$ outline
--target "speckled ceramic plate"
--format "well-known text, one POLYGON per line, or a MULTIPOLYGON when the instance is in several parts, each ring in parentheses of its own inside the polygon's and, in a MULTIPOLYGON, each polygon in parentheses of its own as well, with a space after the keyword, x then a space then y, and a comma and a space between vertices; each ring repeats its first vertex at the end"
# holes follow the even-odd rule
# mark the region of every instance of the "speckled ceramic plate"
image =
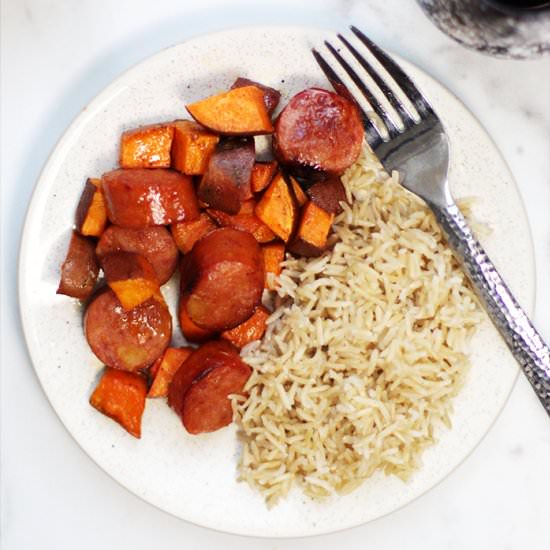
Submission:
MULTIPOLYGON (((309 52, 312 46, 319 46, 330 33, 300 28, 265 27, 240 29, 200 37, 165 50, 141 63, 113 82, 79 115, 54 150, 39 179, 28 212, 20 253, 20 307, 28 348, 45 393, 67 429, 90 457, 118 482, 148 502, 187 521, 226 532, 271 537, 300 536, 332 532, 373 520, 412 501, 448 475, 475 447, 501 411, 518 374, 517 365, 488 321, 481 327, 472 345, 472 368, 466 386, 456 401, 453 430, 442 432, 439 443, 424 454, 423 467, 408 483, 376 474, 357 491, 344 497, 314 503, 296 490, 276 508, 268 510, 259 494, 237 480, 238 442, 234 426, 200 437, 187 435, 178 420, 162 400, 148 400, 144 416, 142 440, 132 438, 115 423, 89 407, 88 398, 102 366, 88 347, 82 333, 82 308, 78 302, 55 294, 61 264, 68 244, 75 208, 86 176, 97 176, 116 166, 119 137, 122 130, 150 122, 185 117, 184 104, 227 88, 238 75, 247 76, 283 91, 282 105, 292 94, 311 85, 329 87, 309 52)), ((534 264, 529 229, 518 191, 508 168, 485 131, 460 102, 443 87, 413 65, 402 63, 428 96, 446 125, 451 141, 451 186, 456 197, 476 195, 479 199, 474 214, 494 229, 482 242, 527 311, 532 311, 534 296, 534 264)), ((166 285, 168 299, 175 304, 175 282, 166 285)))

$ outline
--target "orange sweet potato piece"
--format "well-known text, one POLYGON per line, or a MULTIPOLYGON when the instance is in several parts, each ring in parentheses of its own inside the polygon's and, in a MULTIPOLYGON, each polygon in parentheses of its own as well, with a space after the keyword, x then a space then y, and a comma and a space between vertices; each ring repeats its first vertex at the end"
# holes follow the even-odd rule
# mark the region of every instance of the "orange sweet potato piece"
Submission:
POLYGON ((273 127, 264 102, 264 92, 256 86, 244 86, 205 99, 185 106, 192 117, 203 126, 217 133, 224 135, 256 135, 272 133, 273 127))
POLYGON ((296 235, 288 247, 292 253, 308 257, 319 256, 325 250, 327 243, 327 238, 335 216, 333 213, 327 212, 318 206, 313 201, 309 201, 303 208, 300 223, 296 235))
POLYGON ((188 342, 201 343, 211 339, 215 336, 215 332, 199 327, 192 321, 187 312, 186 305, 189 298, 188 294, 182 294, 180 297, 178 309, 178 315, 181 332, 188 342))
POLYGON ((99 267, 95 252, 95 244, 93 240, 83 236, 75 231, 73 231, 66 257, 61 267, 61 274, 59 286, 57 290, 57 294, 62 294, 82 300, 89 298, 92 293, 96 283, 99 271, 99 267))
POLYGON ((155 362, 156 368, 153 375, 154 379, 147 395, 148 398, 162 397, 166 397, 168 393, 168 387, 175 373, 191 353, 194 349, 186 346, 179 348, 167 348, 164 355, 155 362))
POLYGON ((345 190, 340 178, 341 177, 332 177, 326 180, 318 182, 311 186, 307 191, 311 201, 324 210, 330 213, 337 214, 342 212, 341 202, 346 202, 347 200, 345 190))
POLYGON ((272 273, 275 277, 281 274, 281 262, 284 261, 285 255, 285 246, 281 243, 270 243, 261 247, 263 256, 265 272, 265 287, 270 290, 276 290, 277 286, 276 284, 271 282, 271 278, 267 274, 272 273))
POLYGON ((144 256, 131 252, 119 251, 110 253, 102 257, 101 263, 107 283, 116 295, 124 309, 129 310, 141 304, 154 296, 162 301, 158 279, 155 270, 148 260, 144 256))
POLYGON ((147 384, 145 379, 139 374, 106 367, 98 384, 90 398, 90 404, 99 411, 117 422, 132 435, 137 438, 141 438, 141 421, 145 405, 145 400, 147 392, 147 384))
POLYGON ((99 237, 102 235, 107 223, 107 212, 100 179, 88 178, 87 180, 77 208, 75 221, 77 230, 84 236, 99 237))
POLYGON ((276 108, 280 100, 281 95, 279 91, 273 88, 264 85, 252 80, 242 77, 238 77, 232 85, 231 89, 244 87, 247 86, 254 86, 262 90, 263 93, 264 103, 269 114, 271 115, 276 108))
POLYGON ((295 197, 300 208, 308 201, 308 197, 303 190, 301 186, 295 178, 291 176, 289 176, 290 183, 295 197))
POLYGON ((243 201, 252 198, 251 183, 251 176, 255 158, 255 152, 254 139, 250 138, 238 138, 226 139, 219 143, 209 160, 207 169, 200 182, 197 193, 200 200, 208 204, 213 208, 224 211, 229 214, 237 214, 243 201))
POLYGON ((253 212, 256 204, 254 200, 250 200, 242 203, 241 209, 237 215, 230 215, 219 210, 211 209, 207 210, 208 214, 219 226, 226 227, 230 227, 251 233, 259 243, 265 243, 274 240, 276 236, 267 225, 264 224, 253 212))
POLYGON ((253 193, 258 193, 264 190, 271 182, 277 169, 277 163, 273 161, 271 162, 256 162, 253 167, 251 179, 251 188, 253 193))
POLYGON ((298 207, 293 193, 286 182, 283 176, 279 173, 275 177, 255 208, 255 215, 262 221, 279 237, 286 242, 290 239, 296 226, 298 217, 298 207))
POLYGON ((270 314, 268 310, 262 306, 258 306, 252 316, 243 323, 234 328, 221 333, 221 337, 229 341, 238 348, 241 348, 251 342, 262 338, 266 329, 266 321, 270 314))
POLYGON ((120 167, 125 168, 165 168, 170 167, 171 161, 171 150, 174 133, 174 126, 169 122, 168 124, 156 124, 144 126, 126 131, 121 135, 120 154, 120 167))
POLYGON ((174 239, 179 250, 185 254, 190 251, 198 240, 211 231, 217 228, 216 224, 214 223, 209 215, 203 212, 197 220, 186 222, 178 222, 171 225, 171 231, 174 239))
POLYGON ((171 160, 173 168, 187 175, 203 175, 206 171, 209 159, 219 141, 220 137, 207 131, 201 126, 193 121, 185 120, 179 120, 174 123, 174 135, 171 152, 171 160))

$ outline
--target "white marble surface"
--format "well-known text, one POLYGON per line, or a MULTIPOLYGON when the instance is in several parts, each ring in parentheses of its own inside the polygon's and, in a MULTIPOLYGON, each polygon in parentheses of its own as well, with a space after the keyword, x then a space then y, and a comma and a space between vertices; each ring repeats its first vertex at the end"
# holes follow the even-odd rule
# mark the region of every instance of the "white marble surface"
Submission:
POLYGON ((127 67, 164 47, 203 32, 244 24, 266 23, 303 24, 341 28, 353 21, 382 45, 413 61, 449 87, 478 117, 505 156, 519 184, 532 227, 537 264, 537 299, 535 322, 548 342, 550 333, 550 60, 527 62, 494 60, 460 48, 431 25, 414 2, 401 0, 224 2, 211 0, 174 1, 40 0, 3 0, 2 5, 2 118, 2 183, 1 406, 1 545, 2 549, 129 548, 195 548, 330 549, 341 545, 351 548, 464 549, 547 550, 550 546, 550 423, 527 383, 521 376, 508 403, 487 437, 461 467, 432 491, 400 511, 365 526, 329 536, 301 540, 273 541, 234 537, 195 527, 158 511, 127 492, 95 466, 68 435, 50 407, 37 382, 24 345, 17 311, 16 288, 16 263, 22 220, 35 180, 53 145, 73 118, 96 93, 127 67))

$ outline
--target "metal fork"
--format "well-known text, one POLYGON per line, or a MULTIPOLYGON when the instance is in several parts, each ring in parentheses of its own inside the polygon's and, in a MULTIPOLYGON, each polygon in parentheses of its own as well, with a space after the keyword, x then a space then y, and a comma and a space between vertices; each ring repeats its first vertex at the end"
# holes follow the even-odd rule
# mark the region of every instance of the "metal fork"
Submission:
POLYGON ((375 122, 331 66, 317 50, 312 50, 315 59, 337 92, 352 99, 360 108, 368 142, 388 173, 394 170, 399 171, 402 185, 425 201, 430 207, 489 315, 523 370, 549 416, 550 412, 550 350, 534 327, 472 232, 450 193, 447 176, 449 164, 449 145, 445 131, 437 115, 427 100, 399 65, 353 25, 350 30, 388 73, 417 111, 416 117, 368 60, 342 35, 338 33, 338 39, 357 61, 357 70, 326 40, 325 45, 336 62, 350 78, 380 119, 375 122), (357 71, 367 73, 401 119, 402 126, 398 126, 357 71), (380 128, 381 120, 385 128, 380 128))

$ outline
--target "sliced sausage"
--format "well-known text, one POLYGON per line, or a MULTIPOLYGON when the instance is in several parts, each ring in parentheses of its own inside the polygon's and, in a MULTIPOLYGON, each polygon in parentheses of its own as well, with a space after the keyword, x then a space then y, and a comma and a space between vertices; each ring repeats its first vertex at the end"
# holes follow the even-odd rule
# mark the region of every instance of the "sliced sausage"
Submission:
POLYGON ((250 317, 261 300, 264 280, 264 268, 261 250, 256 240, 250 233, 230 228, 220 228, 210 233, 197 242, 190 253, 184 257, 181 266, 181 293, 189 293, 186 310, 189 316, 194 323, 202 328, 214 331, 226 330, 235 327, 250 317))
POLYGON ((84 321, 84 328, 87 340, 94 354, 104 363, 108 366, 128 371, 137 371, 150 365, 162 354, 170 342, 172 327, 171 316, 165 303, 153 297, 140 305, 130 310, 125 310, 112 290, 108 289, 97 294, 86 310, 84 321))
POLYGON ((85 300, 92 294, 99 272, 99 267, 95 253, 95 243, 93 240, 83 236, 73 231, 66 257, 61 267, 61 274, 59 286, 56 293, 80 299, 85 300))
POLYGON ((168 281, 176 269, 178 256, 178 249, 169 231, 163 227, 153 227, 141 229, 134 229, 124 228, 112 225, 106 229, 99 241, 96 251, 97 255, 100 260, 108 253, 121 251, 137 253, 145 257, 152 264, 161 285, 168 281))
POLYGON ((104 192, 109 220, 114 224, 119 226, 138 229, 153 226, 165 225, 179 221, 196 219, 199 215, 198 203, 192 183, 192 178, 175 171, 161 168, 152 170, 144 168, 114 170, 102 175, 102 187, 104 192))
POLYGON ((239 354, 235 347, 227 341, 223 340, 215 340, 206 343, 192 352, 190 356, 183 362, 173 377, 170 383, 168 393, 168 402, 178 415, 182 414, 184 398, 193 381, 201 372, 226 364, 231 364, 240 359, 239 354))
POLYGON ((339 175, 356 161, 361 151, 364 132, 358 108, 350 101, 332 92, 316 88, 310 88, 299 93, 293 97, 277 118, 273 140, 274 152, 280 163, 286 165, 298 176, 319 178, 324 174, 339 175))
POLYGON ((212 432, 230 424, 233 418, 232 407, 228 395, 241 393, 251 373, 250 367, 240 360, 234 364, 219 366, 206 372, 194 380, 184 398, 182 417, 183 425, 189 433, 196 434, 212 432))
POLYGON ((214 208, 230 214, 237 214, 243 201, 252 197, 251 184, 252 171, 255 160, 255 150, 253 138, 231 138, 220 141, 209 160, 207 169, 199 184, 198 193, 199 199, 214 208))
POLYGON ((231 89, 239 88, 247 86, 254 86, 262 90, 264 103, 268 113, 271 115, 276 108, 280 100, 281 95, 279 91, 273 88, 264 85, 252 80, 242 77, 238 77, 232 85, 231 89))

